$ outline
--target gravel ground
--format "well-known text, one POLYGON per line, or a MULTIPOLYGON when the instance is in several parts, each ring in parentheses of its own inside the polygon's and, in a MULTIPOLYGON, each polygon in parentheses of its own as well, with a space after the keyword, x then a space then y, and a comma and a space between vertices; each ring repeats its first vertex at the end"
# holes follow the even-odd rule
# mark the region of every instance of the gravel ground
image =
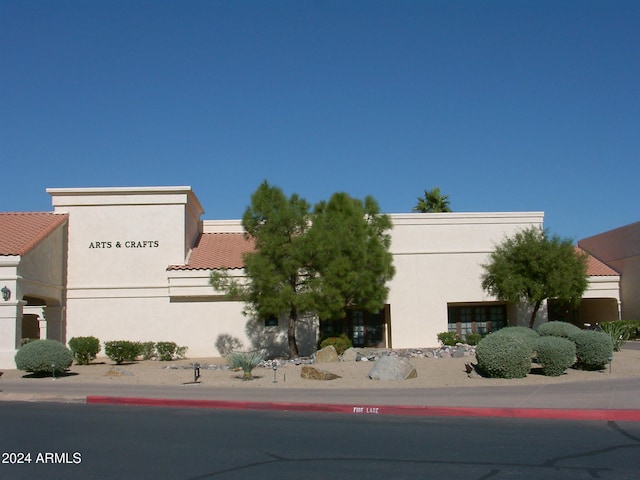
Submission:
MULTIPOLYGON (((504 379, 470 378, 465 371, 465 363, 475 363, 475 357, 451 358, 412 358, 411 362, 417 370, 417 378, 401 381, 378 381, 369 379, 368 374, 374 362, 342 362, 313 364, 316 368, 339 375, 342 378, 326 381, 302 379, 300 373, 302 366, 289 363, 280 366, 275 373, 276 384, 274 382, 274 372, 271 368, 257 367, 253 372, 254 380, 242 381, 242 373, 225 368, 226 362, 221 358, 191 358, 169 362, 145 361, 122 365, 115 365, 106 358, 99 358, 87 366, 72 365, 68 372, 56 380, 60 382, 143 385, 177 385, 193 381, 194 371, 190 365, 196 362, 201 365, 199 381, 206 385, 236 388, 355 388, 418 388, 454 386, 459 387, 551 384, 582 381, 594 381, 635 377, 640 377, 640 350, 624 349, 620 352, 616 352, 611 366, 602 371, 583 371, 570 369, 561 377, 546 377, 537 372, 538 368, 534 364, 530 375, 522 379, 504 379)), ((51 377, 38 378, 17 370, 4 370, 0 383, 7 381, 41 382, 50 381, 51 377)))

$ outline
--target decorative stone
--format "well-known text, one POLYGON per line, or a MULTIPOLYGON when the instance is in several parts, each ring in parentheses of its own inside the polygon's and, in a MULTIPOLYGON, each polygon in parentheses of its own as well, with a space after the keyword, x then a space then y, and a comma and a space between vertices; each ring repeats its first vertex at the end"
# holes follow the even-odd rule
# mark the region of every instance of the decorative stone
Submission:
POLYGON ((355 348, 351 347, 350 347, 341 355, 342 361, 357 361, 357 356, 358 358, 359 354, 355 348))
POLYGON ((339 362, 340 359, 334 346, 330 345, 316 352, 315 363, 320 363, 339 362))
POLYGON ((461 358, 465 356, 465 351, 464 347, 460 346, 454 350, 453 354, 453 358, 461 358))
POLYGON ((392 380, 401 380, 415 378, 417 377, 417 372, 415 368, 408 359, 390 355, 382 355, 369 372, 369 378, 375 380, 381 380, 385 381, 392 380))
POLYGON ((465 363, 465 369, 467 374, 469 378, 477 379, 478 378, 482 378, 477 371, 476 366, 476 365, 469 363, 465 363))
POLYGON ((336 379, 341 377, 335 374, 321 370, 311 366, 306 365, 301 367, 301 378, 313 380, 323 380, 323 381, 336 379))

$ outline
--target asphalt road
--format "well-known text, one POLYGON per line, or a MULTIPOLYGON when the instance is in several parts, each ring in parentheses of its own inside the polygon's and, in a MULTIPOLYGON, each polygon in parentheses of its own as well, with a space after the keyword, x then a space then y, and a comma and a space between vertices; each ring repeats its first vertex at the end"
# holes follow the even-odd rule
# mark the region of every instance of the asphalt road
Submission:
POLYGON ((236 411, 70 404, 22 403, 3 402, 0 406, 0 479, 182 479, 189 480, 258 478, 262 480, 277 479, 446 479, 637 479, 640 465, 640 424, 634 423, 523 420, 484 418, 443 418, 277 412, 236 411))

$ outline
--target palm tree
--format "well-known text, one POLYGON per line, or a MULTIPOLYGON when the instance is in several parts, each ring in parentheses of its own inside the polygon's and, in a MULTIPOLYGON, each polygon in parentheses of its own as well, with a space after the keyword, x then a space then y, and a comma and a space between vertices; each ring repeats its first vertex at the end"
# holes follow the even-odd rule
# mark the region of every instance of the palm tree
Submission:
POLYGON ((425 189, 424 193, 424 197, 417 197, 418 203, 412 210, 423 213, 428 213, 451 212, 449 205, 448 195, 442 195, 438 186, 429 191, 425 189))

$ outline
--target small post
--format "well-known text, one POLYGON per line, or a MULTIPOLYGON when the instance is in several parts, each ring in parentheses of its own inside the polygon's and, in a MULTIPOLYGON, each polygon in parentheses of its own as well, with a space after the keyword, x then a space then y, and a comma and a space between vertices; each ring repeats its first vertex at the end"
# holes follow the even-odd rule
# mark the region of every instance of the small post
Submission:
POLYGON ((611 357, 608 357, 609 363, 609 372, 611 375, 612 371, 612 366, 613 356, 609 356, 611 357))

